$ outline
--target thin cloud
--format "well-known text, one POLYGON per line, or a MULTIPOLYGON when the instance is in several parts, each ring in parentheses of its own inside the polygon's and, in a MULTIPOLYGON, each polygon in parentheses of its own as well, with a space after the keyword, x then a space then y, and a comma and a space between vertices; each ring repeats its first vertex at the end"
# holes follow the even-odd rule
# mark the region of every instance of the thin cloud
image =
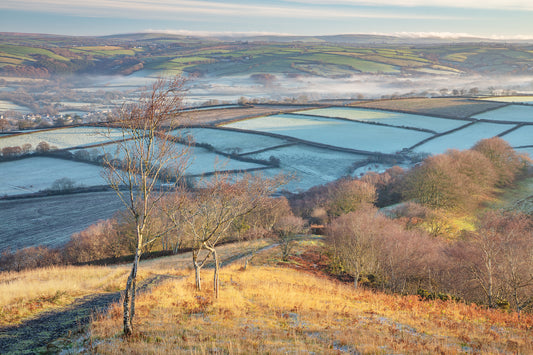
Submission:
POLYGON ((330 0, 326 1, 322 0, 288 0, 287 3, 296 3, 320 5, 335 5, 358 6, 386 6, 409 7, 432 7, 455 8, 469 9, 510 10, 518 10, 533 11, 533 3, 529 0, 482 0, 484 1, 476 0, 396 0, 330 0))
POLYGON ((191 15, 203 16, 237 16, 306 19, 338 19, 361 18, 392 19, 434 19, 447 20, 458 19, 458 17, 420 14, 398 14, 388 10, 384 11, 355 9, 320 8, 304 5, 276 6, 258 5, 260 4, 223 3, 212 1, 201 1, 179 0, 172 1, 164 0, 155 2, 146 0, 125 1, 121 0, 94 0, 89 2, 73 4, 71 0, 5 0, 0 3, 1 9, 22 10, 32 9, 33 11, 52 12, 84 16, 140 18, 164 19, 185 17, 189 20, 191 15))
POLYGON ((295 34, 289 33, 270 32, 262 31, 250 31, 246 32, 238 31, 202 31, 180 30, 173 30, 169 29, 165 30, 148 29, 142 32, 147 33, 158 33, 178 35, 186 36, 209 37, 243 37, 266 36, 295 36, 295 34))

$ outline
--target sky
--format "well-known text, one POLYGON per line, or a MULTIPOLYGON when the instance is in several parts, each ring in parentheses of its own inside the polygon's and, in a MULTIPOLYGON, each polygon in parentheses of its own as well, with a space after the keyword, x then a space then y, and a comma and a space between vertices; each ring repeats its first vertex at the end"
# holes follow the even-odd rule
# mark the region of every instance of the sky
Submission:
POLYGON ((533 1, 529 0, 306 0, 132 0, 0 0, 0 32, 46 33, 72 35, 102 35, 145 32, 165 32, 190 35, 244 35, 279 34, 290 35, 377 34, 413 36, 435 36, 442 37, 473 36, 498 39, 533 39, 533 1))

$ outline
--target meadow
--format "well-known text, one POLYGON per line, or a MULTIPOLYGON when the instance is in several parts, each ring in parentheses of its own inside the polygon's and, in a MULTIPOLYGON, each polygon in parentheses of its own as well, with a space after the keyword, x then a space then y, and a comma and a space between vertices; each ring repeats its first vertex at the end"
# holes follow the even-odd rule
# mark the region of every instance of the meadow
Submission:
POLYGON ((55 181, 61 179, 66 178, 73 182, 76 187, 85 187, 107 185, 103 175, 104 168, 91 164, 48 157, 30 157, 25 159, 4 162, 0 163, 2 173, 0 176, 0 196, 11 196, 19 194, 29 194, 51 189, 55 181))
MULTIPOLYGON (((168 280, 148 293, 139 296, 137 310, 139 319, 138 336, 126 342, 116 334, 121 322, 121 307, 116 303, 107 313, 96 316, 90 327, 91 351, 106 354, 116 354, 134 351, 143 353, 178 352, 203 353, 216 352, 239 353, 294 353, 311 352, 329 354, 348 353, 433 353, 454 354, 474 352, 487 353, 511 352, 526 353, 533 349, 528 327, 533 321, 530 315, 523 315, 520 320, 513 314, 458 302, 424 301, 417 296, 390 295, 364 289, 356 290, 350 285, 328 277, 319 267, 326 261, 319 261, 320 241, 301 241, 295 254, 288 263, 279 263, 279 248, 270 249, 257 255, 251 265, 244 271, 241 262, 221 270, 221 281, 224 286, 219 299, 215 300, 210 290, 198 291, 194 290, 194 279, 190 275, 178 280, 168 280)), ((87 340, 81 346, 87 346, 87 340)))
POLYGON ((89 127, 80 126, 80 127, 59 128, 33 131, 30 133, 23 133, 7 136, 0 136, 0 149, 7 147, 19 146, 21 147, 25 144, 31 144, 31 150, 35 150, 40 142, 45 142, 57 149, 70 149, 76 147, 88 146, 118 140, 124 138, 120 130, 112 129, 89 127))

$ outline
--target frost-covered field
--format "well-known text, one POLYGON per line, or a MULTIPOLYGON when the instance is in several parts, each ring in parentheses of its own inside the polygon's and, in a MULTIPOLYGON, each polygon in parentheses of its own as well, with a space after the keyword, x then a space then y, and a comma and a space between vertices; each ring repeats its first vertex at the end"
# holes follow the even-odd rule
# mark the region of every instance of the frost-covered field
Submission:
POLYGON ((470 126, 455 132, 435 138, 414 149, 415 152, 423 153, 438 154, 444 153, 447 149, 469 149, 478 141, 485 138, 491 138, 515 126, 513 125, 498 124, 492 123, 478 122, 470 126))
MULTIPOLYGON (((201 147, 190 147, 176 143, 176 150, 172 153, 181 162, 186 163, 187 167, 185 174, 197 175, 209 172, 218 171, 242 170, 253 169, 263 167, 263 165, 257 164, 231 159, 222 155, 217 154, 201 147)), ((96 149, 97 155, 110 154, 113 158, 122 159, 124 152, 117 150, 117 143, 113 143, 107 145, 90 149, 89 151, 96 149)), ((133 144, 130 140, 125 144, 133 144)), ((73 154, 77 150, 71 150, 73 154)))
POLYGON ((29 113, 33 111, 27 107, 18 105, 6 100, 0 100, 0 112, 11 111, 15 111, 23 113, 29 113))
POLYGON ((533 145, 533 125, 526 125, 528 126, 523 126, 501 137, 505 140, 512 146, 515 147, 533 145))
POLYGON ((0 196, 32 193, 44 190, 50 188, 55 181, 65 177, 73 180, 77 186, 83 186, 87 187, 92 186, 106 185, 106 181, 101 175, 103 168, 94 165, 54 158, 44 157, 33 157, 19 160, 0 163, 0 196))
POLYGON ((108 130, 104 128, 90 127, 82 127, 84 126, 47 130, 35 131, 28 133, 10 136, 4 136, 0 138, 0 149, 10 146, 21 146, 27 143, 31 144, 33 151, 39 143, 43 141, 48 143, 52 146, 62 149, 70 148, 78 146, 84 146, 112 141, 122 139, 122 134, 120 130, 116 129, 108 130))
POLYGON ((191 135, 197 143, 207 143, 211 145, 217 150, 228 153, 247 153, 288 143, 285 140, 258 134, 249 133, 218 129, 202 128, 186 128, 188 129, 178 130, 177 134, 181 136, 191 135))
POLYGON ((293 174, 297 180, 291 182, 286 189, 307 189, 315 185, 322 184, 335 180, 350 173, 350 168, 353 163, 369 158, 364 155, 340 152, 299 144, 292 146, 277 148, 259 153, 249 155, 249 157, 268 160, 270 156, 274 156, 280 160, 280 167, 286 173, 293 174))
POLYGON ((502 102, 520 103, 533 104, 533 96, 505 96, 503 97, 492 97, 480 99, 481 100, 495 101, 502 102))
POLYGON ((321 117, 308 117, 297 115, 282 114, 278 115, 262 117, 231 123, 226 126, 248 130, 268 132, 313 142, 339 147, 372 152, 393 153, 409 147, 426 138, 431 137, 430 133, 409 130, 400 128, 380 126, 321 117))
POLYGON ((390 112, 378 110, 356 108, 340 107, 333 107, 331 108, 324 108, 301 111, 294 113, 328 117, 337 117, 362 121, 367 121, 386 124, 401 127, 411 127, 432 130, 438 133, 444 132, 461 126, 467 123, 466 121, 440 118, 421 115, 408 114, 396 112, 390 112))
POLYGON ((533 106, 514 105, 510 105, 504 107, 489 111, 478 115, 472 116, 472 118, 497 121, 518 122, 533 123, 533 106))
POLYGON ((0 226, 0 253, 7 248, 16 249, 30 246, 41 245, 56 247, 68 242, 72 234, 83 230, 99 220, 111 218, 117 211, 124 208, 124 206, 114 191, 103 191, 99 192, 82 193, 41 197, 34 197, 12 200, 0 200, 0 208, 2 219, 0 226))
POLYGON ((209 172, 219 171, 219 172, 235 170, 245 170, 265 167, 263 165, 240 161, 228 158, 209 151, 203 148, 196 147, 191 150, 191 153, 188 166, 185 173, 189 175, 197 175, 209 172))

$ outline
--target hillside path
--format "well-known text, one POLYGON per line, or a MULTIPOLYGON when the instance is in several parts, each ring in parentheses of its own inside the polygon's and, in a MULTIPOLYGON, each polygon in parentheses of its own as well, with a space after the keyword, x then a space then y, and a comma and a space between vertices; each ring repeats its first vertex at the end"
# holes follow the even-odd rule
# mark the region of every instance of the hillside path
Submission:
MULTIPOLYGON (((42 313, 35 318, 29 319, 17 325, 0 327, 0 354, 16 354, 57 353, 61 350, 52 344, 56 340, 77 332, 81 333, 85 331, 85 326, 90 322, 92 314, 105 312, 111 304, 120 301, 123 291, 113 293, 97 294, 88 295, 78 299, 72 304, 63 308, 42 313)), ((139 294, 147 291, 168 279, 182 277, 164 274, 156 274, 142 281, 137 289, 139 294)), ((222 268, 262 251, 275 247, 278 244, 272 244, 256 250, 248 251, 234 255, 219 262, 222 268)), ((208 263, 207 268, 214 267, 208 263)))
MULTIPOLYGON (((0 354, 24 354, 47 353, 55 353, 60 350, 48 345, 52 342, 61 337, 74 333, 83 331, 84 326, 88 324, 93 314, 105 312, 111 304, 119 301, 122 296, 122 291, 102 294, 93 294, 77 299, 73 304, 61 309, 48 311, 41 314, 38 317, 27 320, 17 325, 4 327, 0 327, 0 354)), ((138 288, 139 293, 145 292, 165 280, 177 277, 169 275, 155 275, 143 281, 138 288)))

